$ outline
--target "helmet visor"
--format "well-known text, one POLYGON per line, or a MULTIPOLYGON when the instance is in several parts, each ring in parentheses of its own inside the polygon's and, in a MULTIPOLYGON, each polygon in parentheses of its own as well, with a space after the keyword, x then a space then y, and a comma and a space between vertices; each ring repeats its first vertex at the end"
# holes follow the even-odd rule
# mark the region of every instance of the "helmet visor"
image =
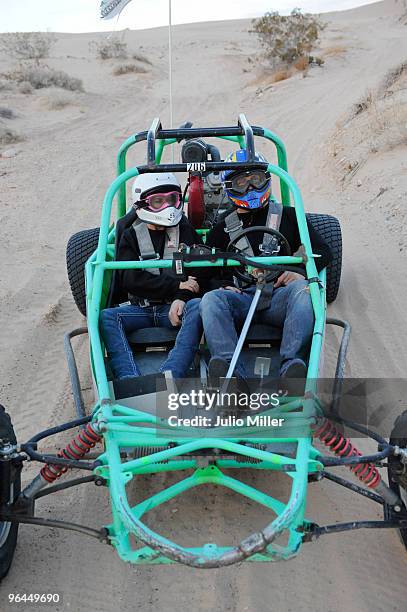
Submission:
POLYGON ((257 190, 263 189, 268 185, 270 178, 270 174, 261 170, 250 170, 241 172, 234 175, 229 179, 225 181, 225 187, 230 191, 238 195, 246 194, 251 188, 257 190))
POLYGON ((177 191, 170 192, 160 193, 155 193, 147 196, 139 201, 138 205, 151 211, 155 212, 159 212, 169 207, 180 208, 181 206, 181 194, 177 191))

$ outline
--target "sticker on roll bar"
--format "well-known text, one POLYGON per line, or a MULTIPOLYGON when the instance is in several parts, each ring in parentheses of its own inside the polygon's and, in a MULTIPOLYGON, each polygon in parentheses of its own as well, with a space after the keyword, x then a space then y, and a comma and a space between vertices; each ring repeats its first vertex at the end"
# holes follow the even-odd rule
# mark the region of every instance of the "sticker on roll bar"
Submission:
POLYGON ((204 162, 190 162, 192 163, 187 163, 187 171, 190 172, 202 172, 206 171, 206 163, 204 162))

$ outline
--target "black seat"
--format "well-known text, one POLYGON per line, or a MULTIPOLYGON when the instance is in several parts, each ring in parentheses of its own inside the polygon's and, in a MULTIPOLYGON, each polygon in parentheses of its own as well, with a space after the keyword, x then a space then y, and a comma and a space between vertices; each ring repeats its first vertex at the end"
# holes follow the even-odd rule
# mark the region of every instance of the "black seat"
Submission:
POLYGON ((274 345, 280 343, 282 335, 282 331, 281 328, 274 327, 270 325, 264 324, 258 324, 254 323, 251 326, 246 337, 245 344, 270 344, 274 345))
MULTIPOLYGON (((169 348, 174 345, 178 331, 178 329, 170 329, 163 327, 151 327, 137 330, 128 335, 128 341, 133 351, 144 351, 150 347, 162 347, 169 348)), ((270 344, 273 345, 279 344, 281 340, 282 329, 263 324, 253 324, 249 330, 248 334, 245 341, 245 345, 255 344, 266 345, 270 344)))
POLYGON ((174 345, 178 331, 178 329, 170 329, 163 327, 152 327, 148 328, 143 328, 135 331, 128 335, 127 337, 132 350, 137 351, 144 351, 150 347, 163 347, 168 348, 174 345))

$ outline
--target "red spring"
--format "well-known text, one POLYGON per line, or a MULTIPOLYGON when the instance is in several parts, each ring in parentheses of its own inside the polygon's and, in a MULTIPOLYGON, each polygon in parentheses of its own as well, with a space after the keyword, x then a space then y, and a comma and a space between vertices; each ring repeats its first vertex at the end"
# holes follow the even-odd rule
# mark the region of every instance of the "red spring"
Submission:
MULTIPOLYGON (((88 423, 85 428, 80 431, 67 445, 66 447, 58 452, 59 457, 67 459, 79 460, 87 453, 101 440, 101 436, 96 431, 91 423, 88 423)), ((41 470, 40 474, 48 483, 52 483, 63 474, 67 471, 68 467, 50 464, 46 464, 41 470)))
MULTIPOLYGON (((336 428, 330 420, 323 419, 321 424, 314 432, 314 436, 318 437, 332 452, 341 457, 361 456, 363 454, 352 444, 350 440, 342 435, 336 428)), ((348 467, 360 480, 370 488, 376 488, 381 479, 379 472, 373 464, 369 463, 360 463, 348 467)))

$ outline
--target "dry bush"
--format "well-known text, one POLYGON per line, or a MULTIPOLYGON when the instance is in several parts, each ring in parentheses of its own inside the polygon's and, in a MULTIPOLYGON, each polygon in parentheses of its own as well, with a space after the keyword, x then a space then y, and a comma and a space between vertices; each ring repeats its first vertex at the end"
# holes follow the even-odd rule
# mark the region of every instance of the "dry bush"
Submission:
POLYGON ((366 111, 371 105, 373 101, 374 94, 371 90, 367 90, 363 97, 355 104, 352 108, 350 119, 366 111))
POLYGON ((64 90, 51 90, 45 99, 46 104, 49 110, 60 110, 68 106, 75 104, 75 100, 71 94, 64 90))
POLYGON ((131 58, 137 61, 151 65, 152 65, 152 63, 148 58, 141 54, 137 53, 133 53, 131 58))
POLYGON ((124 64, 117 66, 113 71, 113 75, 118 76, 123 75, 131 73, 138 73, 140 74, 147 73, 147 71, 144 67, 140 66, 138 66, 135 64, 124 64))
POLYGON ((13 87, 12 81, 11 83, 9 79, 2 79, 4 78, 0 79, 0 91, 8 91, 14 88, 13 87))
POLYGON ((3 33, 0 38, 0 51, 10 56, 20 60, 37 60, 48 57, 51 49, 56 41, 56 37, 50 33, 32 32, 3 33))
POLYGON ((0 106, 0 117, 6 119, 14 119, 16 116, 14 112, 10 109, 6 107, 2 106, 0 106))
POLYGON ((83 84, 80 78, 72 77, 63 71, 50 69, 51 68, 40 66, 28 66, 22 67, 9 76, 19 83, 27 82, 35 89, 39 89, 49 87, 57 87, 71 91, 83 91, 83 84))
POLYGON ((286 16, 281 15, 277 12, 268 12, 262 17, 252 21, 253 28, 251 32, 256 34, 265 50, 266 56, 274 66, 282 63, 291 64, 303 56, 307 56, 315 45, 319 38, 320 33, 325 26, 316 16, 309 14, 303 14, 300 9, 294 9, 290 15, 286 16))
POLYGON ((125 59, 128 57, 127 44, 117 36, 111 36, 100 42, 92 41, 89 46, 92 52, 94 52, 97 57, 103 60, 112 59, 125 59))
POLYGON ((7 145, 17 143, 21 141, 22 137, 13 130, 10 129, 6 127, 0 126, 0 145, 7 145))
POLYGON ((283 70, 281 70, 276 71, 272 76, 272 80, 271 78, 272 83, 274 83, 282 81, 288 79, 291 75, 290 71, 281 69, 283 70))
POLYGON ((299 71, 306 71, 309 67, 310 62, 308 57, 302 56, 294 63, 294 68, 299 71))
POLYGON ((30 95, 28 94, 32 94, 34 89, 30 82, 26 81, 22 81, 19 85, 19 87, 18 88, 20 93, 30 95))
POLYGON ((323 53, 324 57, 336 57, 344 55, 347 51, 347 48, 343 45, 335 45, 337 46, 332 46, 327 48, 323 50, 323 53))
POLYGON ((384 95, 388 94, 390 89, 406 74, 407 76, 407 61, 405 61, 400 64, 394 68, 389 71, 385 76, 380 86, 379 91, 384 95))

